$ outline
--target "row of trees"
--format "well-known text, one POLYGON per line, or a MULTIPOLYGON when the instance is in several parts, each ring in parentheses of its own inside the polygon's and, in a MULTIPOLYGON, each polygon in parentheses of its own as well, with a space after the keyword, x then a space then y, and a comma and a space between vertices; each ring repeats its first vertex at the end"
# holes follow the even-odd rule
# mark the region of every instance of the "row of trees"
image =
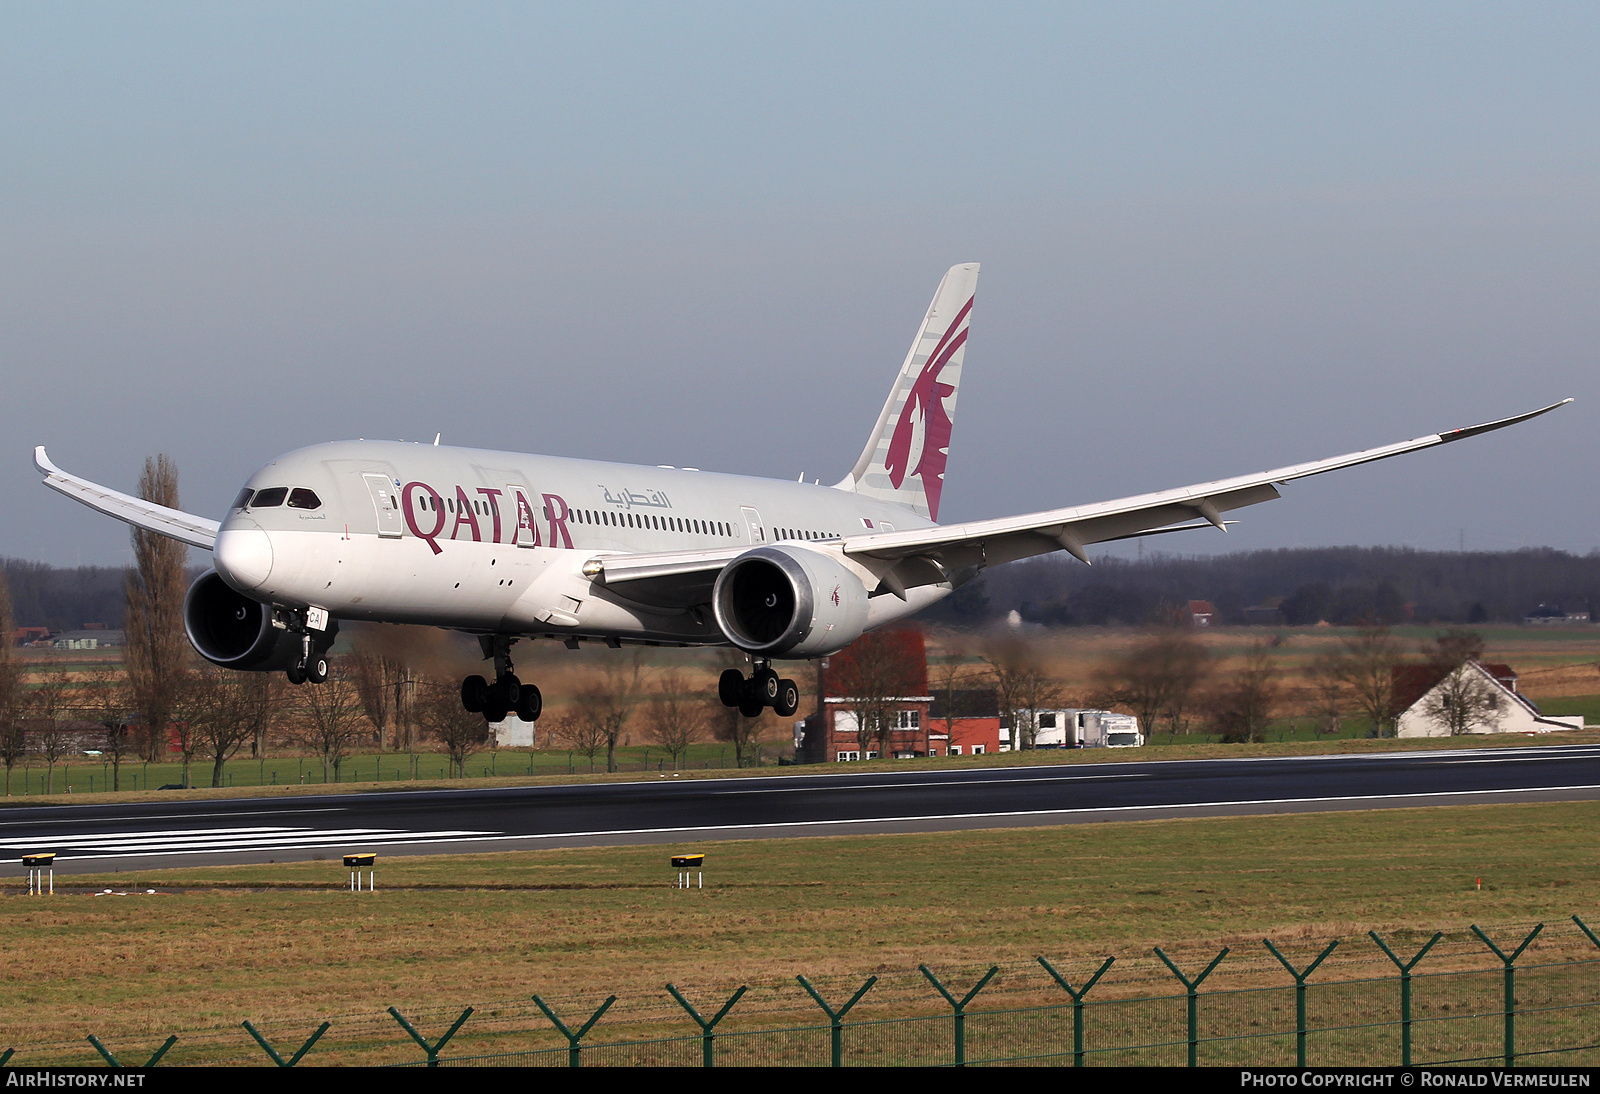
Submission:
POLYGON ((1186 556, 1156 553, 1139 560, 1099 557, 1087 568, 1066 557, 1050 556, 991 570, 931 611, 930 616, 968 625, 999 619, 1016 609, 1026 621, 1051 625, 1138 626, 1161 621, 1168 612, 1194 598, 1213 602, 1220 622, 1307 625, 1320 621, 1353 626, 1366 619, 1397 624, 1406 618, 1452 625, 1516 621, 1541 603, 1600 615, 1600 551, 1581 556, 1543 547, 1501 552, 1422 551, 1403 548, 1329 547, 1256 551, 1214 556, 1186 556))
MULTIPOLYGON (((1089 701, 1094 705, 1117 706, 1133 712, 1147 729, 1183 734, 1201 725, 1231 741, 1257 741, 1280 710, 1284 678, 1270 639, 1252 643, 1242 665, 1229 676, 1216 676, 1206 647, 1189 631, 1155 631, 1100 669, 1089 701)), ((1380 737, 1392 732, 1398 715, 1395 670, 1407 661, 1401 643, 1381 624, 1367 623, 1333 649, 1315 656, 1306 674, 1309 688, 1301 711, 1315 719, 1321 732, 1336 734, 1351 713, 1363 716, 1380 737)), ((1423 644, 1418 654, 1427 680, 1443 680, 1444 686, 1429 692, 1422 714, 1454 734, 1471 732, 1499 710, 1499 693, 1469 665, 1483 656, 1484 639, 1471 630, 1449 629, 1423 644)))

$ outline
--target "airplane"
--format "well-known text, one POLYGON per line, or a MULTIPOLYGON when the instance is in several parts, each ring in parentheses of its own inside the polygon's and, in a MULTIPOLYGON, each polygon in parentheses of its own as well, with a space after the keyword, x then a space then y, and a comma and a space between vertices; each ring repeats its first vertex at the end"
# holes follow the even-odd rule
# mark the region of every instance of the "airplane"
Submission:
POLYGON ((1572 399, 1499 420, 1325 459, 1127 498, 951 525, 937 523, 979 266, 964 262, 944 275, 862 451, 846 476, 830 486, 707 472, 688 467, 642 466, 420 443, 364 440, 318 444, 280 455, 252 474, 220 522, 157 505, 61 471, 38 446, 34 460, 46 486, 116 519, 212 551, 214 568, 192 583, 182 609, 188 639, 202 658, 231 670, 284 671, 294 684, 327 680, 328 656, 341 620, 430 625, 476 635, 494 676, 470 675, 460 685, 463 706, 491 721, 539 718, 543 695, 515 675, 510 650, 522 638, 662 646, 734 646, 750 657, 752 673, 729 668, 718 682, 721 702, 753 718, 769 707, 787 718, 799 708, 799 690, 772 662, 827 657, 870 630, 913 615, 996 565, 1061 550, 1088 564, 1091 544, 1226 525, 1223 513, 1278 498, 1283 483, 1481 435, 1543 415, 1572 399))

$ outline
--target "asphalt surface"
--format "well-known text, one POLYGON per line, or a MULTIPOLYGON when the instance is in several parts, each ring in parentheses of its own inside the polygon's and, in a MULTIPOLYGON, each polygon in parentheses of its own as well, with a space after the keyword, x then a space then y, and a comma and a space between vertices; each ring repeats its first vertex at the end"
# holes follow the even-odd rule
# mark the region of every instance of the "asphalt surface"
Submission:
POLYGON ((81 873, 169 866, 308 860, 370 850, 382 856, 841 834, 960 830, 1187 817, 1472 804, 1600 799, 1600 745, 1292 758, 1127 762, 1018 768, 918 771, 910 761, 904 771, 852 773, 847 768, 763 778, 700 779, 653 777, 638 782, 514 788, 373 792, 344 795, 0 809, 0 862, 9 874, 22 874, 22 854, 54 850, 57 872, 81 873))

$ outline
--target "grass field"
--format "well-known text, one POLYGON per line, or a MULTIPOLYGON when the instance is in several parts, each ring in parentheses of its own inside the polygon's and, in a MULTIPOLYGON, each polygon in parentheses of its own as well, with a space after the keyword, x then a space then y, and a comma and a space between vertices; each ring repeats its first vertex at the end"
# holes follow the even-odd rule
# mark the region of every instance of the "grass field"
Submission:
MULTIPOLYGON (((1264 936, 1302 958, 1336 936, 1346 940, 1319 975, 1335 980, 1393 972, 1363 932, 1372 927, 1413 947, 1435 928, 1452 932, 1425 968, 1486 967, 1483 947, 1464 932, 1470 922, 1518 939, 1535 920, 1553 924, 1524 959, 1546 963, 1596 953, 1565 918, 1573 912, 1600 921, 1600 865, 1592 849, 1600 803, 1437 808, 914 835, 707 844, 707 888, 675 891, 665 847, 619 848, 380 860, 377 893, 349 894, 345 870, 335 861, 65 878, 55 898, 27 899, 13 877, 0 908, 6 943, 0 993, 0 1044, 74 1044, 93 1031, 110 1043, 156 1044, 167 1031, 236 1026, 244 1017, 302 1039, 322 1017, 344 1030, 383 1030, 317 1048, 322 1063, 402 1056, 406 1039, 380 1011, 392 1004, 440 1029, 466 1004, 485 1008, 460 1050, 490 1050, 507 1036, 490 1016, 525 1011, 534 991, 573 1014, 614 993, 623 999, 606 1023, 682 1034, 684 1021, 661 987, 672 980, 698 1000, 722 999, 742 982, 757 986, 727 1029, 817 1016, 792 979, 803 972, 826 992, 846 997, 870 973, 884 977, 853 1019, 935 1013, 942 1005, 913 970, 922 961, 968 985, 991 963, 1004 969, 984 998, 989 1005, 1062 1000, 1031 960, 1043 953, 1070 975, 1084 976, 1107 954, 1120 961, 1101 991, 1152 994, 1175 986, 1149 953, 1155 945, 1198 968, 1225 944, 1236 950, 1206 985, 1211 989, 1279 984, 1285 975, 1260 945, 1264 936), (89 895, 106 888, 140 895, 89 895)), ((205 1036, 184 1036, 192 1053, 205 1036)))

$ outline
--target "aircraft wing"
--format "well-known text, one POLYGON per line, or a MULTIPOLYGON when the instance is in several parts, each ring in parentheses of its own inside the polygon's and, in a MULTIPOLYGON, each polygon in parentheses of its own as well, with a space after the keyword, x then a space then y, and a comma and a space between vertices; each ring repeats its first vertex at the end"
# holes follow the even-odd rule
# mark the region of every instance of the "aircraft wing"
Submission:
POLYGON ((882 582, 891 590, 947 580, 965 571, 1063 549, 1087 563, 1087 544, 1202 526, 1197 519, 1226 530, 1221 513, 1278 498, 1278 484, 1461 440, 1527 421, 1571 402, 1570 398, 1524 414, 1317 461, 1303 463, 1247 475, 1094 504, 958 525, 847 537, 842 551, 874 568, 889 563, 882 582))
MULTIPOLYGON (((1214 526, 1226 530, 1225 512, 1278 498, 1278 484, 1461 440, 1530 420, 1573 401, 1567 399, 1528 413, 1339 456, 1221 480, 1093 504, 956 525, 849 536, 840 542, 803 545, 812 550, 838 550, 878 578, 878 590, 904 596, 906 589, 949 581, 958 586, 989 566, 1064 549, 1087 564, 1087 544, 1214 526)), ((596 578, 622 595, 649 603, 688 605, 707 601, 718 570, 747 548, 615 556, 599 560, 603 571, 596 578)))
POLYGON ((43 446, 37 446, 34 457, 35 466, 43 475, 45 485, 68 497, 128 524, 173 538, 190 545, 210 550, 214 547, 219 525, 217 521, 166 507, 118 492, 62 471, 50 461, 43 446))

